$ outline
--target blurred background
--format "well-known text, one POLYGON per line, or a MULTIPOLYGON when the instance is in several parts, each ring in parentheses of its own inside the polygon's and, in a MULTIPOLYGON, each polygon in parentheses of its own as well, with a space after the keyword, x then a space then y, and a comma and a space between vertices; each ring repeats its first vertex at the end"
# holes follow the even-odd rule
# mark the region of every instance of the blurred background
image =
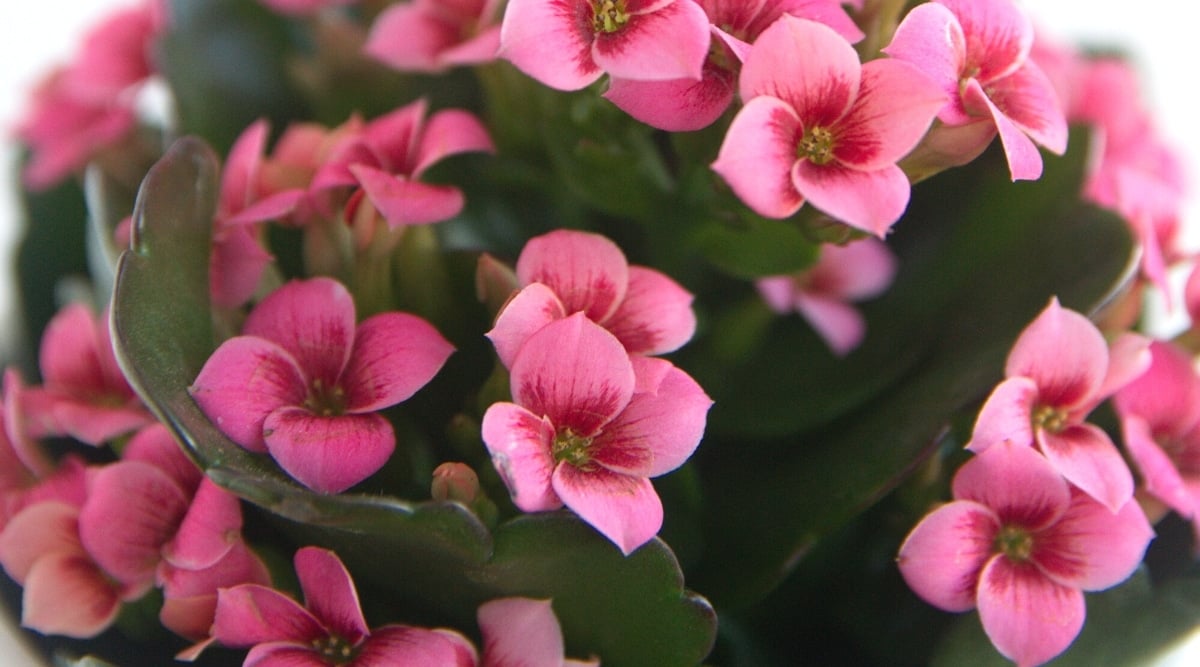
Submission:
MULTIPOLYGON (((1195 110, 1200 106, 1200 88, 1193 83, 1196 79, 1193 43, 1196 38, 1189 3, 1161 0, 1044 0, 1025 2, 1040 28, 1053 38, 1128 53, 1144 78, 1146 98, 1159 114, 1162 134, 1177 143, 1189 167, 1193 193, 1200 189, 1200 127, 1195 110)), ((4 26, 0 47, 0 262, 0 359, 7 359, 14 310, 12 292, 12 248, 24 223, 16 204, 16 163, 19 152, 8 138, 32 85, 54 64, 68 60, 83 30, 112 9, 133 4, 132 0, 72 0, 68 2, 0 2, 0 26, 4 26)), ((33 658, 23 656, 7 624, 0 623, 0 665, 33 664, 33 658)), ((1179 649, 1159 663, 1159 667, 1177 667, 1200 664, 1200 631, 1179 649)), ((1200 209, 1193 194, 1186 221, 1194 233, 1200 225, 1200 209)))

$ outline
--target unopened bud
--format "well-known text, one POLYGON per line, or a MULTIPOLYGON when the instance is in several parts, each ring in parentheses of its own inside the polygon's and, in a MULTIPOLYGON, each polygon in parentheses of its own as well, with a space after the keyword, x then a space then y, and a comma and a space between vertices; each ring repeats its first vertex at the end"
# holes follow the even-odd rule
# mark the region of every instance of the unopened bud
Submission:
POLYGON ((520 287, 518 279, 514 271, 509 267, 485 252, 479 257, 475 279, 477 299, 487 307, 489 313, 494 316, 505 306, 510 298, 520 287))
POLYGON ((431 489, 431 495, 434 500, 441 501, 456 501, 469 506, 473 504, 480 494, 480 486, 478 477, 472 468, 463 463, 457 462, 448 462, 440 465, 433 471, 431 489))

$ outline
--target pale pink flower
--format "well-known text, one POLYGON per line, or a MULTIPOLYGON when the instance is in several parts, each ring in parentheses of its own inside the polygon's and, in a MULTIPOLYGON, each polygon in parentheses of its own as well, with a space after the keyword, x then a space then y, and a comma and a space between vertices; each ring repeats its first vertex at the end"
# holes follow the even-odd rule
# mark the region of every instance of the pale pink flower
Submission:
POLYGON ((630 354, 663 354, 677 349, 693 337, 696 323, 691 294, 662 272, 643 266, 630 266, 621 250, 611 240, 597 234, 571 230, 557 230, 534 238, 527 242, 518 259, 515 273, 521 288, 499 314, 494 327, 488 334, 505 366, 511 366, 517 352, 528 337, 547 324, 580 311, 616 336, 630 354))
POLYGON ((849 17, 838 0, 696 0, 708 17, 713 39, 700 79, 684 78, 662 81, 628 79, 612 76, 604 97, 635 118, 654 127, 670 131, 692 131, 708 126, 724 112, 733 100, 741 64, 759 34, 780 16, 786 14, 827 24, 853 44, 865 36, 849 17))
POLYGON ((561 90, 578 90, 594 82, 605 73, 615 77, 638 80, 700 79, 710 43, 709 23, 701 7, 691 0, 509 0, 501 27, 500 56, 512 62, 517 68, 546 85, 561 90))
POLYGON ((912 63, 933 78, 948 95, 949 101, 937 116, 948 127, 981 122, 993 123, 1000 136, 1013 180, 1038 179, 1042 172, 1042 159, 1035 143, 1058 155, 1066 151, 1067 123, 1053 86, 1048 78, 1029 56, 1034 40, 1033 26, 1025 13, 1010 0, 934 0, 914 7, 899 25, 890 44, 882 50, 893 58, 912 63))
POLYGON ((1150 362, 1146 339, 1135 334, 1125 334, 1110 347, 1098 329, 1083 315, 1061 307, 1055 298, 1020 334, 1006 360, 1005 379, 992 392, 979 413, 968 448, 978 453, 1007 440, 1019 445, 1036 446, 1067 480, 1115 512, 1133 495, 1133 478, 1119 451, 1102 429, 1084 420, 1101 401, 1145 371, 1150 362))
POLYGON ((374 20, 364 50, 367 54, 400 71, 439 72, 452 66, 480 64, 494 60, 500 45, 500 10, 503 4, 502 0, 415 0, 389 6, 374 20))
POLYGON ((1042 456, 1027 446, 1006 442, 995 445, 964 464, 953 479, 953 501, 931 512, 913 529, 899 550, 898 563, 902 576, 917 595, 945 611, 960 612, 977 608, 984 630, 999 652, 1023 667, 1044 663, 1065 650, 1079 633, 1085 619, 1084 591, 1104 590, 1128 578, 1137 567, 1154 533, 1137 503, 1128 501, 1112 511, 1070 486, 1042 456))
POLYGON ((896 271, 896 260, 883 242, 873 238, 867 238, 842 246, 827 244, 821 246, 816 264, 796 274, 765 277, 755 282, 758 291, 771 309, 780 314, 798 312, 808 321, 836 355, 844 356, 860 344, 866 332, 866 324, 862 316, 850 302, 870 299, 882 293, 891 283, 896 271))
POLYGON ((745 105, 733 120, 713 167, 730 185, 738 197, 759 214, 780 219, 794 214, 806 200, 823 212, 850 225, 882 237, 906 209, 910 193, 909 180, 895 163, 916 145, 945 101, 945 95, 931 80, 909 64, 887 58, 861 64, 852 46, 824 24, 784 15, 762 33, 746 60, 738 83, 745 105))
POLYGON ((484 645, 481 667, 596 667, 601 663, 597 658, 585 661, 566 659, 561 629, 550 600, 511 597, 492 600, 478 607, 477 618, 484 645))
POLYGON ((250 451, 269 452, 281 467, 304 485, 323 493, 336 493, 353 486, 381 468, 395 448, 395 435, 390 422, 377 411, 408 399, 437 373, 454 348, 427 321, 408 313, 392 312, 375 315, 356 325, 354 302, 344 286, 326 277, 288 283, 266 297, 248 316, 242 335, 226 341, 211 355, 190 389, 193 397, 208 417, 230 438, 250 451))
POLYGON ((66 84, 74 95, 83 100, 90 100, 99 104, 111 104, 124 96, 157 73, 158 66, 155 60, 155 42, 168 26, 169 11, 167 0, 144 0, 141 4, 119 9, 108 15, 86 32, 68 70, 66 84))
POLYGON ((662 359, 636 356, 631 359, 619 340, 580 312, 546 325, 529 337, 514 359, 511 369, 512 403, 494 403, 483 416, 482 435, 497 470, 506 483, 518 508, 531 513, 567 506, 628 554, 655 536, 662 524, 662 504, 649 479, 674 470, 690 457, 702 437, 711 400, 690 376, 662 359))
POLYGON ((334 664, 350 667, 375 667, 385 665, 473 667, 477 659, 474 647, 458 633, 444 629, 430 629, 394 624, 370 629, 365 621, 354 584, 344 565, 333 552, 306 546, 294 555, 295 570, 305 599, 304 606, 284 594, 262 585, 245 584, 223 589, 219 593, 212 635, 218 643, 235 648, 252 647, 245 660, 245 665, 311 665, 334 664))

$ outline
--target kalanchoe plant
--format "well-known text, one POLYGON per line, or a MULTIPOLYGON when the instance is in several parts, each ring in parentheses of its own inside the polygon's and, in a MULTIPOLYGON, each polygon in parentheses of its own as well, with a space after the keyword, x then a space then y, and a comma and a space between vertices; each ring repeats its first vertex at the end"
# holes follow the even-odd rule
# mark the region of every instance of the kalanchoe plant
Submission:
MULTIPOLYGON (((147 0, 97 25, 70 63, 37 88, 16 135, 30 149, 22 177, 31 218, 22 260, 32 350, 4 369, 0 418, 0 564, 20 589, 21 619, 54 658, 215 665, 648 666, 842 664, 883 665, 1136 662, 1200 622, 1196 528, 1198 328, 1156 341, 1139 309, 1144 295, 1168 290, 1167 270, 1193 261, 1183 245, 1181 160, 1157 133, 1127 61, 1084 54, 1044 38, 1013 0, 508 0, 147 0), (152 78, 166 83, 170 112, 157 121, 139 116, 132 97, 152 78), (64 240, 87 238, 76 258, 64 240)), ((1187 291, 1165 301, 1199 316, 1200 278, 1194 269, 1187 291)))

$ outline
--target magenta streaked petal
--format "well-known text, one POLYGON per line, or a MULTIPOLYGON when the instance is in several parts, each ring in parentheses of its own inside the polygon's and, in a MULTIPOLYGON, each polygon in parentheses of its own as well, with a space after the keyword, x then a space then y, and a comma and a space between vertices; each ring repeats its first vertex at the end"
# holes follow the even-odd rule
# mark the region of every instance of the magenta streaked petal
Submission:
POLYGON ((530 239, 523 248, 516 264, 516 273, 521 284, 542 283, 551 289, 561 301, 565 312, 571 314, 581 311, 594 322, 602 322, 614 313, 624 298, 628 287, 629 269, 625 255, 615 243, 599 234, 570 230, 557 230, 530 239))
POLYGON ((794 299, 795 308, 813 328, 834 354, 839 357, 845 356, 860 345, 866 333, 866 322, 856 307, 840 300, 822 295, 797 292, 794 299))
POLYGON ((551 322, 565 317, 566 313, 561 301, 552 289, 541 283, 535 282, 521 289, 504 307, 496 319, 493 329, 487 333, 487 337, 491 340, 502 363, 506 368, 511 366, 521 346, 532 334, 551 322))
POLYGON ((944 123, 956 125, 967 122, 968 118, 959 99, 959 83, 966 66, 966 45, 961 26, 949 10, 933 1, 917 5, 911 10, 897 28, 889 45, 883 49, 884 53, 894 58, 910 63, 932 78, 945 94, 948 102, 941 115, 944 123))
POLYGON ((925 601, 945 611, 960 612, 974 608, 976 590, 982 568, 993 554, 994 542, 1001 525, 999 519, 992 510, 975 502, 959 500, 942 506, 925 516, 909 534, 900 548, 897 560, 897 565, 908 586, 925 601))
POLYGON ((705 430, 707 413, 713 402, 690 376, 667 361, 655 358, 637 357, 633 366, 639 378, 639 389, 648 389, 651 383, 640 378, 651 375, 656 381, 652 389, 636 392, 626 408, 597 437, 589 450, 593 460, 611 471, 634 476, 656 477, 680 467, 694 452, 705 430))
POLYGON ((1022 331, 1007 358, 1005 370, 1006 377, 1023 376, 1033 379, 1038 386, 1040 403, 1061 408, 1071 408, 1092 398, 1098 391, 1108 370, 1108 346, 1101 333, 1087 318, 1077 312, 1062 308, 1055 297, 1040 314, 1022 331))
POLYGON ((346 409, 351 412, 367 412, 380 410, 406 400, 427 384, 439 371, 454 348, 434 327, 422 318, 407 313, 389 312, 372 316, 359 325, 350 359, 340 382, 345 391, 346 409))
POLYGON ((1074 489, 1070 507, 1059 523, 1035 536, 1032 560, 1045 574, 1062 584, 1088 591, 1107 589, 1127 579, 1140 564, 1154 532, 1139 504, 1131 499, 1114 513, 1079 490, 1074 489))
POLYGON ((1052 525, 1066 512, 1070 502, 1069 485, 1043 456, 1031 447, 1010 442, 1001 442, 976 455, 959 469, 951 483, 955 500, 971 500, 991 508, 1003 524, 1015 524, 1026 530, 1033 531, 1052 525))
POLYGON ((700 79, 709 48, 711 36, 708 17, 697 3, 685 0, 678 0, 668 3, 647 3, 644 13, 628 4, 629 21, 614 33, 596 32, 591 51, 594 62, 613 77, 637 80, 649 80, 700 79))
POLYGON ((1034 31, 1029 19, 1016 3, 1005 1, 951 0, 937 0, 953 13, 961 27, 967 45, 966 64, 979 70, 975 78, 987 82, 1010 74, 1026 61, 1034 39, 1034 31))
POLYGON ((965 88, 963 98, 969 108, 987 109, 998 131, 1006 156, 1012 180, 1037 180, 1041 175, 1043 168, 1042 157, 1036 146, 1026 133, 1004 114, 981 88, 977 80, 972 79, 965 88))
POLYGON ((1061 156, 1066 151, 1068 136, 1067 122, 1052 84, 1038 66, 1032 62, 1027 62, 1012 74, 987 85, 986 90, 988 96, 1000 111, 1034 141, 1053 153, 1061 156))
POLYGON ((370 632, 362 613, 357 592, 349 573, 334 552, 314 547, 306 547, 297 551, 294 557, 295 570, 304 594, 306 607, 322 622, 329 631, 352 644, 356 644, 370 632))
POLYGON ((910 197, 910 185, 907 177, 899 167, 890 165, 871 171, 861 171, 832 162, 819 166, 806 159, 795 163, 791 176, 795 188, 810 204, 831 216, 856 228, 883 238, 905 211, 910 197))
POLYGON ((161 469, 183 489, 190 494, 197 488, 204 474, 188 456, 170 431, 164 424, 157 422, 142 429, 130 439, 122 453, 122 461, 141 461, 161 469))
POLYGON ((489 667, 535 667, 543 665, 561 665, 564 657, 564 646, 561 628, 549 599, 537 599, 510 597, 491 600, 481 605, 477 612, 478 625, 483 638, 484 664, 489 667))
POLYGON ((869 171, 893 164, 912 150, 926 133, 939 110, 944 106, 948 98, 932 79, 908 63, 897 60, 881 59, 866 63, 862 68, 862 80, 858 95, 849 111, 832 129, 836 139, 833 154, 838 161, 860 170, 869 171))
POLYGON ((558 430, 570 428, 578 436, 591 437, 625 408, 633 394, 635 375, 627 351, 613 335, 580 313, 548 324, 528 338, 515 359, 511 371, 511 385, 514 401, 537 415, 548 417, 558 430))
POLYGON ((206 478, 199 485, 188 509, 171 540, 162 547, 162 557, 175 567, 198 570, 210 567, 226 556, 241 539, 242 515, 238 498, 206 478))
POLYGON ((316 415, 303 408, 281 408, 270 415, 264 423, 266 447, 278 464, 291 476, 309 488, 320 493, 339 493, 362 481, 380 469, 390 457, 395 447, 395 435, 391 423, 377 413, 324 416, 316 415))
POLYGON ((547 420, 517 405, 510 403, 496 403, 489 407, 482 420, 482 436, 491 456, 494 466, 509 490, 515 505, 523 511, 532 512, 551 510, 562 506, 562 502, 551 487, 551 478, 556 464, 550 452, 555 433, 553 425, 547 420))
POLYGON ((796 150, 805 130, 793 108, 782 100, 768 96, 760 96, 749 100, 736 115, 727 132, 716 160, 711 166, 730 186, 739 198, 758 214, 772 218, 786 218, 795 213, 805 200, 793 183, 791 173, 797 161, 796 150))
POLYGON ((654 537, 662 526, 663 512, 661 501, 648 479, 615 473, 602 468, 586 471, 565 463, 556 468, 552 480, 553 486, 563 503, 617 546, 627 556, 654 537))
MULTIPOLYGON (((457 642, 444 631, 399 625, 386 625, 374 630, 358 649, 358 653, 351 663, 352 667, 393 667, 402 665, 452 667, 463 665, 463 657, 460 650, 464 642, 457 642)), ((473 661, 467 665, 474 667, 473 661)))
POLYGON ((1000 653, 1020 665, 1040 665, 1065 650, 1077 636, 1084 622, 1085 606, 1083 594, 1079 589, 1060 585, 1047 577, 1031 564, 1014 564, 1005 557, 997 556, 985 566, 979 584, 977 604, 981 621, 986 634, 1000 653))
POLYGON ((582 0, 511 0, 507 5, 501 29, 499 56, 508 60, 523 72, 546 85, 561 90, 576 90, 585 87, 598 79, 604 71, 593 61, 592 50, 594 35, 591 29, 593 11, 589 2, 582 0))
POLYGON ((14 515, 0 533, 0 561, 9 577, 22 586, 32 566, 43 556, 54 553, 86 555, 78 535, 78 508, 62 502, 48 501, 31 504, 14 515))
POLYGON ((693 295, 668 276, 656 270, 639 266, 630 266, 628 288, 618 310, 601 323, 620 340, 630 354, 662 354, 674 351, 689 341, 695 332, 696 320, 692 307, 693 295))
POLYGON ((305 379, 292 357, 279 345, 258 337, 242 336, 226 340, 208 360, 190 389, 191 395, 205 414, 224 434, 243 447, 258 452, 266 451, 263 436, 263 423, 272 412, 282 407, 301 404, 307 396, 305 379))
POLYGON ((349 357, 355 330, 355 308, 352 296, 343 285, 329 278, 320 277, 302 281, 292 281, 277 289, 261 301, 248 316, 243 329, 243 335, 260 337, 273 342, 288 352, 309 381, 321 380, 326 387, 334 386, 349 357))
POLYGON ((259 644, 253 647, 247 654, 242 667, 329 667, 329 663, 325 657, 310 646, 294 642, 285 641, 259 644))
POLYGON ((476 116, 466 111, 458 109, 447 109, 436 112, 428 118, 422 130, 416 152, 411 177, 416 179, 428 168, 446 157, 467 152, 478 152, 495 153, 495 147, 487 130, 476 116))
POLYGON ((1091 423, 1071 424, 1057 434, 1040 429, 1037 434, 1042 451, 1046 457, 1067 480, 1115 512, 1132 497, 1134 489, 1132 474, 1124 460, 1106 432, 1091 423))
POLYGON ((971 439, 965 447, 978 454, 994 445, 1008 441, 1020 446, 1031 446, 1036 442, 1032 426, 1032 412, 1038 398, 1038 388, 1034 381, 1025 377, 1018 376, 1006 379, 995 387, 978 414, 971 439))
POLYGON ((784 15, 760 35, 741 71, 739 86, 742 99, 748 102, 757 96, 766 95, 783 101, 792 108, 805 127, 829 127, 846 114, 859 93, 861 66, 857 54, 847 41, 827 26, 815 22, 784 15))
POLYGON ((695 131, 707 127, 717 120, 732 102, 735 90, 735 75, 728 70, 707 63, 699 80, 685 78, 660 81, 652 81, 612 78, 604 97, 634 118, 655 128, 673 132, 695 131))
POLYGON ((328 633, 315 616, 292 599, 277 591, 262 585, 254 584, 245 584, 218 590, 218 601, 212 629, 212 636, 223 645, 234 648, 247 647, 272 642, 290 641, 307 645, 313 640, 327 637, 328 633))
POLYGON ((352 165, 350 169, 373 205, 377 208, 392 228, 407 225, 430 224, 447 220, 457 215, 465 205, 462 191, 452 186, 433 185, 413 180, 365 165, 352 165))
POLYGON ((1122 431, 1126 450, 1140 474, 1142 478, 1144 490, 1165 504, 1186 519, 1194 519, 1196 512, 1196 499, 1189 491, 1179 470, 1166 452, 1156 442, 1146 421, 1138 415, 1128 415, 1122 418, 1122 431))
POLYGON ((76 638, 88 638, 96 636, 115 621, 121 605, 119 590, 84 553, 56 552, 47 555, 37 561, 29 571, 24 583, 21 625, 47 635, 61 635, 76 638))

